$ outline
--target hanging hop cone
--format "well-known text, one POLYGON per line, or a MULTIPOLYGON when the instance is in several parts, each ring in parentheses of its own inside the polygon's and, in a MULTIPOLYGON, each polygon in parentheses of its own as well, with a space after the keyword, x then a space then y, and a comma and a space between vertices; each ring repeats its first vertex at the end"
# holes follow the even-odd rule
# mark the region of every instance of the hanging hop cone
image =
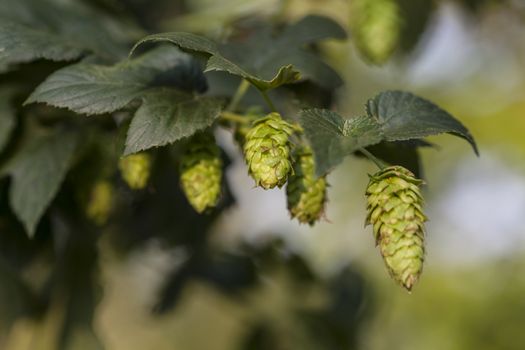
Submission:
POLYGON ((187 145, 180 163, 180 179, 182 188, 188 200, 194 209, 199 213, 203 213, 206 209, 215 207, 221 193, 222 175, 222 161, 220 155, 220 148, 216 145, 215 140, 212 134, 207 132, 194 135, 187 145))
POLYGON ((293 126, 282 119, 278 113, 272 113, 254 122, 250 130, 247 132, 244 145, 244 155, 249 168, 249 173, 255 181, 257 185, 266 189, 270 189, 276 187, 282 187, 286 182, 289 174, 292 170, 292 165, 290 159, 290 144, 289 137, 293 132, 293 126))
POLYGON ((139 153, 124 157, 119 160, 119 167, 122 177, 131 189, 141 189, 145 188, 149 179, 151 170, 151 162, 152 164, 151 156, 147 153, 139 153))
POLYGON ((311 149, 304 147, 296 152, 295 158, 295 162, 293 166, 294 174, 289 177, 286 190, 287 194, 287 204, 289 212, 293 218, 297 218, 299 222, 312 225, 323 215, 326 198, 326 191, 327 183, 324 177, 317 178, 315 174, 315 167, 313 155, 311 149))
POLYGON ((367 200, 367 215, 366 224, 373 224, 373 230, 376 241, 389 272, 393 279, 410 291, 418 279, 422 271, 424 256, 424 224, 426 218, 422 211, 423 200, 420 191, 421 180, 415 178, 411 172, 400 166, 392 166, 382 170, 370 177, 370 181, 366 190, 367 200))
POLYGON ((97 225, 104 225, 108 220, 113 208, 114 196, 114 192, 113 185, 108 180, 98 180, 93 186, 88 196, 88 199, 86 207, 86 216, 97 225))
POLYGON ((355 45, 363 57, 371 63, 379 65, 385 63, 391 56, 397 47, 400 39, 400 35, 402 24, 399 5, 396 0, 354 0, 351 4, 351 11, 350 22, 355 45))

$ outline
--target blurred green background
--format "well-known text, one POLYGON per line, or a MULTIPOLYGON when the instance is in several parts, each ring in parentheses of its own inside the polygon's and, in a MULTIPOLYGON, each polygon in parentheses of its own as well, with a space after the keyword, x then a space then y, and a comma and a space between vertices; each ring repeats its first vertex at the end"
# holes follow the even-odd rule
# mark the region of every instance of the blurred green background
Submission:
MULTIPOLYGON (((480 146, 481 158, 475 158, 466 144, 446 135, 430 139, 439 147, 422 151, 428 213, 426 266, 420 283, 410 295, 391 281, 375 248, 370 228, 362 228, 365 214, 363 191, 374 166, 363 160, 350 158, 330 176, 329 202, 325 220, 313 228, 298 225, 288 219, 283 192, 255 190, 229 134, 221 135, 221 141, 234 159, 227 178, 238 203, 226 211, 212 227, 211 245, 217 253, 188 268, 189 251, 183 246, 172 246, 154 238, 125 254, 114 250, 108 237, 97 242, 100 290, 76 306, 80 309, 98 301, 91 323, 75 328, 69 336, 69 349, 141 350, 146 349, 274 349, 426 349, 525 349, 525 302, 525 227, 522 221, 525 210, 525 8, 522 0, 402 1, 410 12, 412 34, 417 40, 411 50, 399 54, 383 67, 367 65, 356 51, 351 39, 344 42, 329 42, 320 47, 343 78, 346 86, 337 91, 334 106, 342 115, 356 116, 368 98, 385 89, 404 89, 433 100, 468 126, 480 146), (180 268, 197 269, 199 277, 180 282, 180 268)), ((90 2, 113 12, 140 19, 142 25, 152 31, 184 30, 221 38, 233 22, 259 16, 272 20, 294 20, 311 13, 331 16, 347 29, 352 0, 187 0, 98 0, 90 2)), ((9 318, 25 308, 20 291, 14 283, 0 283, 1 310, 0 350, 53 349, 63 334, 58 328, 70 314, 67 295, 55 297, 41 318, 9 318)), ((35 260, 26 271, 25 279, 37 285, 48 266, 35 260)))

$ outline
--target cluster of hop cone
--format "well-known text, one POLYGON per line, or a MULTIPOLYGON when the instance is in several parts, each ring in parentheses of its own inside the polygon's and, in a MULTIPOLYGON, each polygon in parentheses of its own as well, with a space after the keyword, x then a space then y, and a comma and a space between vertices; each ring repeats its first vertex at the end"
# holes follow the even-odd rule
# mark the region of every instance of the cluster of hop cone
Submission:
MULTIPOLYGON (((276 112, 257 119, 248 125, 238 127, 235 136, 242 147, 249 174, 255 181, 256 185, 266 190, 286 185, 287 204, 290 215, 301 223, 312 225, 323 216, 326 199, 327 182, 325 177, 316 177, 314 157, 311 149, 300 142, 292 142, 294 135, 302 133, 299 127, 286 121, 276 112)), ((374 236, 388 270, 393 279, 410 291, 421 274, 424 257, 424 224, 426 218, 422 210, 423 201, 420 190, 421 180, 417 179, 410 171, 400 166, 389 166, 372 175, 366 191, 367 201, 367 213, 366 224, 373 225, 374 236)), ((181 186, 189 202, 197 212, 202 213, 208 211, 216 206, 221 196, 223 164, 220 151, 211 132, 205 131, 196 134, 189 139, 185 147, 180 163, 180 180, 181 186)), ((147 186, 152 161, 148 153, 144 152, 122 158, 119 163, 120 175, 132 189, 141 189, 147 186)), ((107 191, 99 189, 103 195, 107 191)))

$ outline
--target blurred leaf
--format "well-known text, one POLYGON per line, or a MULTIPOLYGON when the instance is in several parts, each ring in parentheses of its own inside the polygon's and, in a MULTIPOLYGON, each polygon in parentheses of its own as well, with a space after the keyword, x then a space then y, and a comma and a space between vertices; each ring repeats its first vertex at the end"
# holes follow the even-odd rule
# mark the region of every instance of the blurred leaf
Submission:
POLYGON ((24 63, 43 58, 56 61, 69 61, 79 58, 83 53, 92 52, 106 58, 123 57, 125 44, 130 37, 135 35, 136 29, 128 25, 124 25, 100 12, 79 2, 54 0, 3 0, 0 9, 0 61, 0 71, 6 70, 11 64, 24 63))
POLYGON ((0 152, 2 151, 9 140, 12 131, 16 125, 15 112, 11 105, 10 99, 14 92, 14 89, 8 89, 4 88, 0 90, 0 152))
POLYGON ((463 138, 469 142, 477 155, 478 151, 475 141, 468 130, 456 119, 433 103, 407 92, 395 91, 388 91, 381 93, 367 102, 367 116, 359 117, 345 120, 335 112, 319 109, 308 109, 301 112, 299 118, 307 138, 314 151, 317 166, 316 171, 318 175, 323 175, 341 162, 344 157, 362 148, 376 144, 382 141, 398 141, 416 139, 442 133, 449 133, 463 138))
POLYGON ((7 70, 9 65, 16 63, 23 63, 28 62, 42 58, 55 61, 70 61, 78 58, 84 53, 85 49, 64 38, 35 29, 23 26, 2 18, 1 19, 0 28, 0 72, 7 70))
POLYGON ((128 131, 124 156, 151 148, 165 145, 191 135, 210 126, 220 116, 221 108, 221 102, 216 99, 201 97, 195 97, 171 90, 161 90, 146 95, 142 104, 135 114, 128 131))
POLYGON ((76 132, 64 131, 38 137, 28 142, 24 147, 11 161, 8 166, 7 171, 11 176, 11 185, 9 193, 10 202, 14 212, 24 225, 28 235, 32 237, 39 221, 48 206, 55 196, 69 168, 78 139, 76 132))
POLYGON ((3 333, 8 331, 16 320, 22 315, 29 315, 32 307, 34 306, 36 297, 28 285, 24 281, 19 271, 6 264, 3 259, 0 259, 0 336, 6 335, 3 333))
POLYGON ((435 2, 428 0, 397 0, 400 7, 402 20, 403 22, 401 34, 401 49, 406 52, 412 51, 418 43, 425 31, 429 23, 435 8, 435 2))
POLYGON ((166 78, 170 76, 170 71, 191 69, 191 57, 172 47, 160 47, 132 60, 123 61, 113 66, 105 66, 93 64, 81 63, 64 68, 49 76, 29 97, 25 103, 43 102, 56 107, 68 108, 78 113, 93 114, 101 114, 115 111, 124 107, 133 100, 141 96, 153 87, 162 83, 176 85, 183 77, 180 73, 176 75, 174 81, 158 81, 158 76, 164 73, 166 78))
POLYGON ((218 44, 204 37, 188 33, 179 32, 161 33, 148 36, 140 40, 133 48, 132 52, 139 46, 147 42, 170 42, 186 50, 201 53, 208 57, 208 61, 206 71, 224 71, 245 78, 262 91, 298 81, 301 75, 316 82, 325 88, 333 88, 339 86, 342 82, 337 73, 316 56, 305 51, 301 46, 328 38, 345 38, 346 34, 343 29, 330 19, 317 16, 308 16, 286 29, 278 36, 274 37, 269 29, 262 30, 243 43, 218 44))

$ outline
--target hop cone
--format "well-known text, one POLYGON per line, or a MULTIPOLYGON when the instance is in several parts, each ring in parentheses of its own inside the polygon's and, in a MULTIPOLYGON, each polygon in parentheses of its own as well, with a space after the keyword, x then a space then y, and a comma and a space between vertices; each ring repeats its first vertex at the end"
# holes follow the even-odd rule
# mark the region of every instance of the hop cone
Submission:
POLYGON ((182 188, 189 202, 197 212, 202 213, 207 209, 215 206, 219 198, 221 192, 222 174, 222 161, 220 157, 220 149, 215 143, 213 135, 209 133, 199 133, 194 136, 188 144, 180 163, 181 183, 182 188))
POLYGON ((367 199, 367 224, 372 224, 375 238, 388 269, 393 279, 410 291, 418 279, 422 271, 424 256, 424 224, 426 218, 422 211, 423 200, 419 188, 422 181, 415 178, 411 172, 401 166, 391 166, 379 172, 372 176, 366 191, 367 199))
POLYGON ((98 180, 93 186, 89 194, 88 200, 86 208, 86 216, 93 221, 96 225, 104 225, 107 221, 111 213, 113 206, 114 192, 112 184, 108 181, 104 180, 98 180))
POLYGON ((142 189, 146 187, 150 174, 152 161, 150 155, 146 153, 139 153, 124 157, 119 160, 119 167, 122 177, 131 189, 142 189))
POLYGON ((354 41, 360 53, 369 61, 374 64, 383 64, 388 60, 398 45, 401 27, 400 12, 399 6, 396 0, 353 0, 351 8, 351 24, 354 41))
POLYGON ((315 174, 315 167, 313 155, 309 148, 304 148, 297 152, 294 165, 293 164, 294 174, 289 177, 287 187, 287 195, 288 209, 292 217, 297 218, 299 222, 312 225, 320 218, 323 213, 326 200, 326 189, 327 185, 325 177, 317 178, 315 174))
POLYGON ((270 189, 277 186, 280 188, 286 183, 288 175, 292 169, 292 165, 290 161, 290 146, 289 137, 293 131, 293 127, 288 122, 284 121, 278 113, 272 113, 256 121, 246 135, 244 147, 245 158, 249 168, 249 172, 258 185, 266 189, 270 189))

